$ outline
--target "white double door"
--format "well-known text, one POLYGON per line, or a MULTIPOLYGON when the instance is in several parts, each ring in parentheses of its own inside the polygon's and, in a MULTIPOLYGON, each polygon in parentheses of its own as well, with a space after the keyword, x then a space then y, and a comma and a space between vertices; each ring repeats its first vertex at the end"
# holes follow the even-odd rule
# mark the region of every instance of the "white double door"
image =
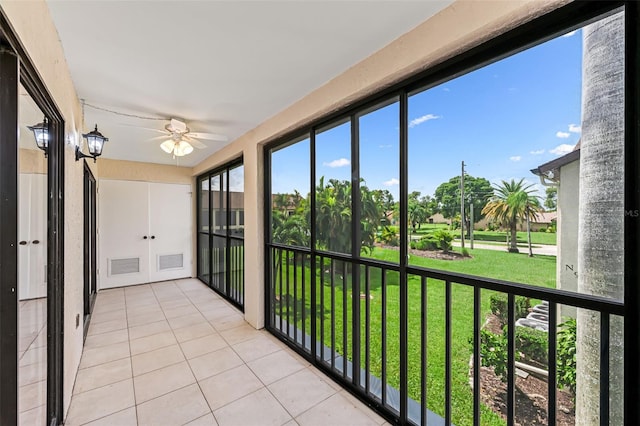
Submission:
POLYGON ((99 213, 98 217, 99 265, 98 282, 101 289, 188 277, 191 277, 192 263, 191 249, 192 239, 192 202, 190 185, 156 183, 114 180, 100 180, 98 189, 99 213))
POLYGON ((47 174, 39 174, 21 173, 19 179, 19 228, 18 233, 19 243, 18 247, 19 277, 18 295, 20 300, 46 297, 47 229, 47 174))

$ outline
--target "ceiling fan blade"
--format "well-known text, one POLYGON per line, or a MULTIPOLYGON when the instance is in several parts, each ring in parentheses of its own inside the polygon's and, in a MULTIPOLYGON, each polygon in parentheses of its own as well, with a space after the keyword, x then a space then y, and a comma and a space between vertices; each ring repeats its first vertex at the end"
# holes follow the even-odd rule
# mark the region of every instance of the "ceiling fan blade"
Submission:
POLYGON ((163 135, 157 136, 146 140, 149 141, 154 141, 163 139, 167 140, 166 139, 170 136, 165 134, 166 135, 163 135))
POLYGON ((227 136, 219 134, 207 133, 203 133, 191 132, 190 131, 189 136, 200 139, 211 140, 225 142, 228 140, 227 136))
POLYGON ((180 133, 184 133, 188 130, 187 129, 186 123, 183 122, 177 119, 172 118, 170 121, 170 125, 173 130, 174 131, 180 133))
POLYGON ((188 142, 194 147, 200 149, 206 149, 207 147, 208 146, 199 141, 193 138, 188 138, 188 142))

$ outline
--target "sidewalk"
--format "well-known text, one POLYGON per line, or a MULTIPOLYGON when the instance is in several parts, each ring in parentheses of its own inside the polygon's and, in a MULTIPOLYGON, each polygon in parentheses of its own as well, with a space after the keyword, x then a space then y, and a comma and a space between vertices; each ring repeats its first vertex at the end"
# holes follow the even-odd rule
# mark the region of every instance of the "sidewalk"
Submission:
MULTIPOLYGON (((557 246, 553 245, 532 244, 532 250, 534 255, 544 255, 557 256, 557 246)), ((507 247, 506 243, 498 245, 482 243, 483 242, 474 241, 474 249, 483 249, 501 251, 507 251, 507 247)), ((528 253, 528 248, 527 244, 518 244, 518 248, 521 253, 528 253)), ((460 240, 454 240, 451 244, 455 247, 460 247, 460 240)), ((470 249, 471 245, 469 240, 465 239, 465 248, 470 249)))

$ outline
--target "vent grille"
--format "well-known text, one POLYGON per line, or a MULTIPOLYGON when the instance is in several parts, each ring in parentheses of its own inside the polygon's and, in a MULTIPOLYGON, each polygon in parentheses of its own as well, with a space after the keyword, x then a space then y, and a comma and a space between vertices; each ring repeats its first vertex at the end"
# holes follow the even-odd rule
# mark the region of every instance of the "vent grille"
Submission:
POLYGON ((176 269, 183 268, 183 254, 174 254, 172 255, 160 255, 158 263, 158 270, 176 269))
POLYGON ((110 275, 119 275, 123 274, 136 273, 140 272, 140 258, 126 258, 124 259, 111 259, 110 264, 110 275))

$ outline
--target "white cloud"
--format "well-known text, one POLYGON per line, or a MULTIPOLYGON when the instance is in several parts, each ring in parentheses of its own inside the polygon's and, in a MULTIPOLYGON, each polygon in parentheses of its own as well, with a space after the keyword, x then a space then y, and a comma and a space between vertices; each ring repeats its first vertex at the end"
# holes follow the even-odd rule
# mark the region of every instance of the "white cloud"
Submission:
POLYGON ((337 159, 330 162, 323 162, 323 165, 326 166, 333 168, 335 168, 349 166, 351 161, 345 158, 339 158, 341 159, 337 159))
POLYGON ((562 144, 551 150, 549 151, 552 153, 559 156, 562 155, 566 154, 572 151, 574 147, 573 145, 566 144, 562 144))
POLYGON ((392 148, 392 146, 393 145, 389 144, 384 145, 382 144, 378 146, 380 147, 378 148, 383 149, 392 148))
POLYGON ((569 127, 569 132, 574 133, 581 133, 581 126, 579 125, 574 124, 570 124, 569 127))
POLYGON ((446 87, 445 88, 444 86, 443 91, 448 92, 450 91, 450 89, 446 87))
POLYGON ((512 161, 517 162, 521 160, 521 156, 511 156, 509 159, 512 161))
POLYGON ((546 151, 543 149, 538 150, 530 151, 530 154, 535 155, 540 155, 544 153, 546 151))
POLYGON ((570 133, 566 132, 558 131, 556 134, 557 137, 560 138, 568 138, 570 135, 570 133))
POLYGON ((441 118, 441 116, 439 116, 432 114, 427 114, 420 117, 414 119, 410 121, 409 126, 409 127, 413 127, 423 123, 427 121, 441 118))
POLYGON ((572 31, 568 33, 561 36, 562 37, 570 37, 576 34, 577 32, 577 30, 573 30, 575 31, 572 31))
POLYGON ((386 186, 392 186, 399 185, 399 180, 395 178, 391 178, 391 179, 382 183, 386 186))

